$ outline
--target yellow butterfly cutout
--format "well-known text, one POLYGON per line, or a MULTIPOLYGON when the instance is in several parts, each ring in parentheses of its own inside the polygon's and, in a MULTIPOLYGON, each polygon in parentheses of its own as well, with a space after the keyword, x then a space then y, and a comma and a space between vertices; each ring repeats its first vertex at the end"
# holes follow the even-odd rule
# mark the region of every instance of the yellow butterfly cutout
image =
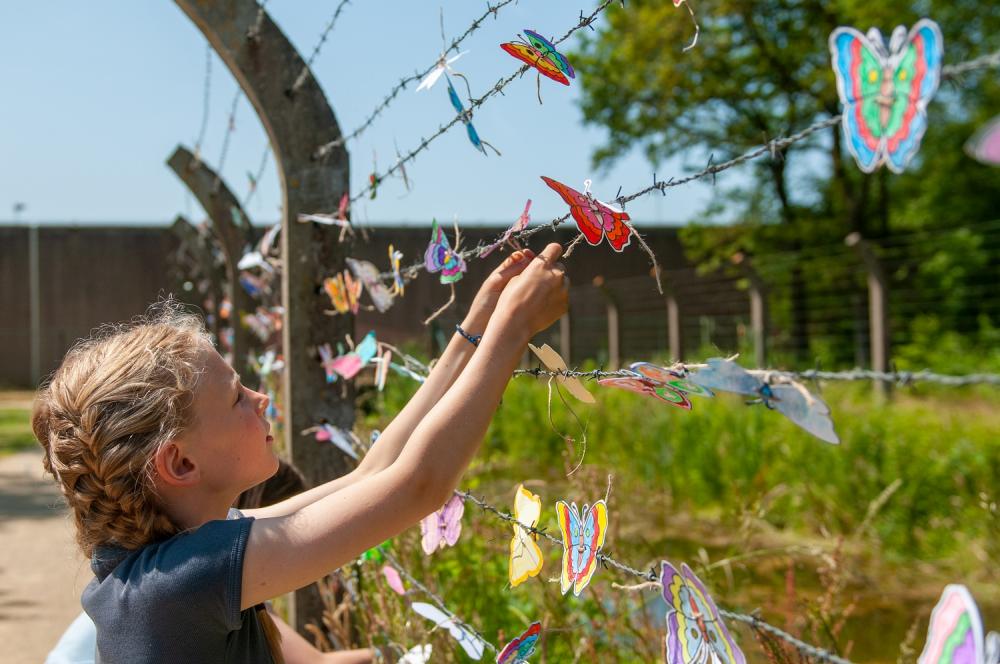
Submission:
MULTIPOLYGON (((546 343, 539 348, 529 343, 529 348, 549 370, 554 372, 567 371, 568 367, 561 356, 546 343)), ((585 403, 591 404, 595 403, 595 399, 576 377, 558 376, 554 379, 559 383, 563 384, 570 393, 579 400, 585 403)))
MULTIPOLYGON (((509 579, 511 586, 515 587, 530 578, 539 574, 543 565, 542 551, 536 543, 537 535, 529 532, 517 524, 513 524, 514 533, 510 543, 509 579)), ((541 510, 541 498, 526 489, 520 484, 515 495, 514 517, 519 523, 531 527, 535 527, 539 521, 541 510)))

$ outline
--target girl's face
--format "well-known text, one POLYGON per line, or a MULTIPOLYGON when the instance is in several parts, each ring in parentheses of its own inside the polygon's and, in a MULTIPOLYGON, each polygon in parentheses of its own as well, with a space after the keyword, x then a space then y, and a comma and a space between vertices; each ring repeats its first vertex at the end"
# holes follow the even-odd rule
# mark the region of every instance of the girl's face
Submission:
POLYGON ((194 395, 194 423, 187 436, 191 443, 190 454, 200 466, 203 485, 214 492, 237 494, 269 478, 277 471, 278 461, 273 449, 274 441, 270 433, 270 425, 263 415, 270 401, 267 396, 244 387, 240 382, 239 377, 214 348, 206 345, 199 354, 203 371, 194 395))

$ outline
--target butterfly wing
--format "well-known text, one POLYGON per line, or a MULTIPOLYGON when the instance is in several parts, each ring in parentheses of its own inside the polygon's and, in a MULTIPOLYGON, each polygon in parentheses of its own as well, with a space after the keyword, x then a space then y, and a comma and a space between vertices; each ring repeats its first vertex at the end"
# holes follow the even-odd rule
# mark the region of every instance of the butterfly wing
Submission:
POLYGON ((657 384, 645 378, 617 377, 600 379, 598 383, 603 386, 610 386, 631 391, 649 396, 686 410, 691 410, 692 404, 683 393, 669 386, 657 384))
POLYGON ((575 71, 566 58, 556 50, 556 46, 535 31, 524 29, 524 35, 532 46, 555 64, 562 73, 571 78, 575 78, 575 71))
POLYGON ((427 664, 430 660, 432 652, 432 645, 428 644, 414 646, 410 649, 398 660, 399 664, 427 664))
POLYGON ((347 292, 343 277, 340 273, 334 277, 324 279, 323 283, 323 287, 335 309, 339 313, 345 313, 350 310, 350 306, 347 297, 347 292))
POLYGON ((525 662, 529 656, 533 653, 541 632, 541 624, 538 622, 534 622, 523 632, 517 637, 510 642, 501 650, 496 659, 497 664, 516 664, 519 662, 525 662))
POLYGON ((576 504, 569 505, 564 501, 558 501, 556 505, 557 518, 563 542, 563 553, 560 578, 561 591, 564 595, 572 588, 575 577, 573 566, 572 552, 582 536, 582 526, 576 504))
POLYGON ((931 615, 926 644, 916 664, 983 664, 985 660, 983 627, 978 609, 970 593, 964 585, 950 584, 944 590, 931 615))
POLYGON ((759 394, 763 384, 761 380, 748 372, 733 361, 722 358, 711 358, 706 361, 707 366, 692 370, 688 379, 696 385, 715 390, 755 396, 759 394))
POLYGON ((992 119, 975 133, 964 146, 968 155, 984 164, 996 166, 1000 165, 1000 114, 992 119))
POLYGON ((441 532, 439 516, 439 511, 436 511, 421 520, 421 543, 423 551, 427 556, 432 554, 441 546, 441 532))
POLYGON ((714 396, 710 390, 685 379, 684 374, 676 371, 647 362, 635 362, 630 365, 629 370, 653 382, 668 386, 685 393, 708 397, 714 396))
POLYGON ((381 393, 384 389, 387 378, 389 369, 391 362, 392 354, 390 350, 386 349, 380 358, 376 367, 375 380, 376 387, 381 393))
POLYGON ((371 262, 358 260, 349 257, 344 260, 348 267, 354 275, 366 288, 376 309, 382 314, 392 306, 393 295, 382 283, 379 278, 379 271, 371 262))
POLYGON ((691 664, 695 662, 706 662, 708 658, 706 648, 705 636, 697 622, 697 617, 692 609, 690 591, 681 572, 667 561, 661 561, 660 581, 662 589, 662 596, 667 605, 666 622, 667 626, 665 639, 667 664, 691 664))
POLYGON ((378 349, 378 344, 374 331, 370 331, 356 347, 354 352, 356 353, 363 365, 367 365, 376 356, 378 349))
POLYGON ((595 199, 594 204, 598 207, 604 233, 615 252, 622 252, 630 243, 632 235, 632 228, 624 222, 630 220, 629 215, 622 211, 612 209, 611 207, 595 199))
POLYGON ((887 166, 896 173, 901 173, 919 149, 920 143, 927 126, 926 107, 938 88, 943 57, 943 39, 938 24, 928 19, 921 19, 912 28, 900 54, 893 54, 893 59, 898 61, 893 72, 894 98, 886 129, 887 166))
MULTIPOLYGON (((566 363, 556 351, 546 344, 539 348, 529 343, 529 348, 550 371, 557 372, 568 370, 566 363)), ((592 404, 596 402, 593 396, 576 377, 558 376, 557 381, 563 385, 576 398, 585 403, 592 404)))
POLYGON ((464 501, 459 495, 453 495, 443 508, 441 517, 444 528, 443 536, 446 543, 450 546, 454 546, 457 542, 460 536, 462 527, 461 520, 464 513, 464 501))
MULTIPOLYGON (((510 543, 509 574, 509 580, 512 587, 519 585, 529 578, 538 575, 544 563, 541 550, 530 533, 517 524, 513 524, 514 533, 510 543)), ((541 509, 541 501, 540 497, 530 492, 521 485, 516 492, 514 510, 515 520, 522 524, 532 527, 536 526, 540 517, 541 509)))
POLYGON ((590 202, 588 198, 579 192, 559 182, 545 176, 540 177, 550 188, 556 191, 571 208, 571 213, 579 228, 590 245, 595 245, 599 244, 604 234, 604 227, 602 221, 590 208, 590 202))
POLYGON ((395 592, 400 595, 405 595, 406 591, 399 573, 395 568, 389 565, 385 565, 382 569, 382 572, 388 586, 395 592))
POLYGON ((415 602, 410 605, 413 610, 423 617, 435 623, 435 627, 445 627, 469 656, 476 660, 480 660, 486 647, 482 640, 459 624, 455 617, 446 613, 433 605, 421 602, 415 602))
POLYGON ((500 45, 505 52, 533 67, 546 77, 565 85, 569 85, 569 81, 556 62, 547 58, 544 53, 530 46, 515 42, 508 42, 500 45))
POLYGON ((878 100, 882 87, 884 72, 888 63, 867 37, 855 29, 848 27, 838 27, 830 36, 829 43, 839 96, 843 106, 842 125, 848 148, 862 171, 868 173, 877 169, 885 159, 885 136, 882 125, 878 100))
POLYGON ((579 596, 589 583, 597 567, 597 556, 603 545, 606 536, 608 517, 606 502, 599 500, 585 512, 580 541, 583 546, 581 551, 577 550, 578 556, 574 562, 576 577, 574 581, 574 595, 579 596))
POLYGON ((713 600, 702 583, 686 564, 682 563, 681 573, 685 580, 692 599, 703 619, 701 624, 707 637, 706 642, 707 646, 716 652, 717 658, 721 664, 746 664, 746 658, 730 634, 713 600))
POLYGON ((805 391, 804 386, 793 384, 777 384, 769 386, 775 400, 768 402, 774 409, 779 411, 795 424, 824 441, 833 444, 839 444, 839 438, 834 430, 828 406, 817 397, 805 391))

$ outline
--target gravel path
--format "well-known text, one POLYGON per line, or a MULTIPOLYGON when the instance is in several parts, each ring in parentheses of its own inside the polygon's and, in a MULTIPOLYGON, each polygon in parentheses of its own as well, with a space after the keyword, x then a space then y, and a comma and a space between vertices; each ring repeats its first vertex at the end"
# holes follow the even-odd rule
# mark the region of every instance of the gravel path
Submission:
POLYGON ((55 483, 43 472, 40 449, 0 457, 0 648, 4 664, 40 664, 68 625, 81 610, 79 596, 91 577, 89 568, 73 542, 73 528, 55 483))

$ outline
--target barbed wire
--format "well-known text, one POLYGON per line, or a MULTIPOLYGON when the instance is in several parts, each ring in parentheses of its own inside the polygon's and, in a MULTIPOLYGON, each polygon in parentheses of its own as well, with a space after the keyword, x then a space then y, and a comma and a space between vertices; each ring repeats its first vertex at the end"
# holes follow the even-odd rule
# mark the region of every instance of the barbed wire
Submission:
POLYGON ((447 615, 461 627, 469 632, 485 644, 487 648, 494 652, 498 652, 498 648, 493 643, 486 639, 476 630, 450 610, 439 596, 428 588, 415 577, 407 571, 389 551, 383 550, 382 554, 396 569, 401 575, 433 601, 440 610, 447 615))
POLYGON ((231 104, 221 150, 219 158, 216 165, 216 187, 220 185, 223 175, 223 169, 228 153, 232 135, 236 129, 235 120, 236 112, 238 105, 243 93, 242 89, 237 82, 237 89, 231 104))
MULTIPOLYGON (((720 609, 720 614, 727 618, 749 625, 753 628, 762 630, 787 643, 803 654, 814 659, 832 664, 852 664, 852 662, 829 651, 801 640, 786 632, 766 622, 758 616, 720 609)), ((494 506, 469 492, 456 490, 455 494, 479 507, 484 511, 512 524, 538 537, 542 537, 563 547, 563 541, 555 537, 544 530, 519 521, 509 513, 494 506)), ((609 555, 599 552, 595 558, 604 565, 654 584, 660 583, 654 570, 643 572, 629 565, 619 562, 609 555)))
MULTIPOLYGON (((917 371, 899 371, 883 372, 856 368, 851 370, 837 371, 824 371, 815 369, 796 371, 790 371, 763 369, 746 369, 750 373, 755 375, 788 378, 803 381, 817 380, 836 381, 874 381, 897 384, 903 386, 922 382, 933 383, 948 386, 968 386, 982 384, 1000 386, 1000 374, 986 373, 976 373, 964 375, 941 374, 925 369, 917 371)), ((537 368, 515 370, 513 376, 558 377, 597 380, 605 378, 628 377, 636 377, 635 373, 625 370, 606 371, 602 370, 579 371, 575 370, 558 371, 537 368)))
POLYGON ((331 150, 344 144, 348 141, 356 138, 369 128, 381 114, 407 86, 422 79, 437 67, 441 60, 453 51, 457 51, 461 43, 478 29, 486 18, 492 13, 495 19, 499 10, 518 0, 503 0, 495 5, 491 5, 487 1, 487 10, 480 16, 459 36, 453 39, 443 52, 439 59, 421 72, 402 78, 376 106, 362 123, 349 133, 322 145, 318 147, 315 154, 316 158, 323 158, 331 150))
MULTIPOLYGON (((615 197, 614 202, 622 205, 657 190, 665 195, 666 189, 681 186, 710 176, 714 177, 719 173, 766 155, 774 157, 781 151, 825 129, 833 127, 842 121, 841 113, 813 124, 789 136, 770 140, 731 159, 717 164, 710 162, 706 168, 678 179, 672 177, 667 180, 658 180, 654 174, 652 185, 628 195, 615 197)), ((953 78, 977 69, 1000 67, 1000 50, 992 53, 942 68, 942 79, 953 78)), ((526 239, 546 229, 555 229, 571 217, 568 213, 546 223, 511 234, 510 238, 526 239)), ((425 267, 423 263, 415 263, 400 270, 405 280, 410 281, 425 267)), ((480 242, 476 246, 458 253, 464 259, 476 257, 483 248, 492 244, 480 242)), ((460 116, 434 134, 432 140, 459 121, 460 116)), ((491 90, 479 100, 472 102, 471 106, 475 107, 495 91, 491 90)), ((392 278, 392 271, 379 274, 382 279, 392 278)), ((611 0, 598 7, 601 12, 611 0)), ((422 149, 428 141, 426 139, 417 149, 422 149)), ((587 23, 592 22, 595 12, 587 23)))
MULTIPOLYGON (((508 77, 499 79, 495 85, 479 98, 470 100, 468 108, 459 113, 449 122, 440 126, 429 138, 422 138, 420 143, 408 153, 400 158, 389 168, 381 174, 373 173, 371 177, 372 182, 364 187, 349 200, 354 202, 368 195, 377 184, 394 174, 403 166, 429 147, 434 141, 455 125, 469 121, 473 115, 473 111, 495 95, 502 94, 504 88, 514 80, 528 71, 531 66, 524 64, 508 77)), ((552 43, 556 45, 564 41, 579 29, 590 26, 599 14, 617 0, 603 0, 589 16, 581 16, 577 24, 568 30, 564 35, 552 43)))
POLYGON ((261 156, 257 170, 250 175, 250 181, 247 192, 242 205, 245 211, 259 188, 260 181, 266 168, 267 163, 270 152, 270 145, 268 141, 265 146, 261 156))
POLYGON ((326 25, 306 62, 291 87, 291 93, 296 93, 308 76, 313 65, 342 11, 350 2, 350 0, 341 0, 338 4, 326 25))
POLYGON ((206 134, 210 109, 211 76, 213 49, 210 43, 206 42, 206 57, 203 87, 203 94, 202 115, 199 129, 194 144, 194 154, 199 156, 201 147, 206 134))

